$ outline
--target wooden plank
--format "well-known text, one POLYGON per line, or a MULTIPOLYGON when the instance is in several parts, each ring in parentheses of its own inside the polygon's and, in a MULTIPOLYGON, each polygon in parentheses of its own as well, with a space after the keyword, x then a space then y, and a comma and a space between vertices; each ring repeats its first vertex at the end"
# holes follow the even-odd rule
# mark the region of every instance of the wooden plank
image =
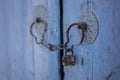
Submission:
MULTIPOLYGON (((76 45, 74 48, 74 54, 76 57, 76 62, 75 66, 71 67, 67 66, 64 67, 64 74, 65 72, 64 80, 92 80, 92 73, 93 75, 92 70, 93 66, 92 61, 92 57, 93 53, 92 52, 92 45, 84 44, 83 44, 79 46, 76 45)), ((85 1, 86 0, 63 0, 63 19, 64 17, 63 21, 64 31, 67 29, 70 24, 74 23, 79 22, 80 16, 80 15, 82 11, 81 7, 82 5, 85 1)), ((69 45, 69 47, 73 44, 78 44, 81 39, 81 34, 80 34, 81 32, 76 28, 72 28, 72 30, 70 32, 71 37, 70 42, 68 45, 69 45)), ((64 38, 64 42, 66 42, 66 35, 64 38)))
POLYGON ((3 80, 8 80, 9 76, 10 72, 9 74, 10 70, 10 66, 9 68, 10 64, 8 52, 8 50, 6 49, 8 49, 7 45, 8 47, 8 42, 7 35, 9 35, 5 33, 8 32, 8 29, 4 27, 6 27, 5 20, 6 22, 5 17, 6 19, 5 14, 5 9, 4 8, 5 2, 6 1, 2 0, 0 2, 0 10, 2 10, 2 12, 0 14, 0 29, 1 27, 0 32, 0 79, 3 80))
POLYGON ((12 1, 6 0, 1 0, 0 3, 0 11, 1 9, 0 18, 0 52, 0 80, 34 80, 33 77, 33 70, 32 46, 32 39, 29 33, 29 26, 31 22, 30 21, 30 6, 31 4, 30 0, 24 0, 26 1, 20 0, 10 0, 12 1))
MULTIPOLYGON (((59 53, 60 52, 56 51, 52 52, 47 49, 44 47, 35 43, 35 40, 34 43, 34 73, 35 71, 34 75, 34 77, 35 75, 34 80, 60 80, 60 71, 59 73, 60 68, 59 53)), ((45 39, 46 43, 50 43, 55 45, 59 45, 60 43, 60 29, 59 22, 60 18, 59 9, 59 0, 32 0, 32 9, 33 15, 32 15, 34 19, 34 9, 37 8, 35 7, 40 5, 46 8, 48 13, 47 14, 48 16, 47 21, 48 25, 47 29, 48 28, 45 36, 47 37, 45 39)))
POLYGON ((94 12, 97 16, 99 21, 100 30, 99 31, 99 35, 97 40, 94 44, 92 49, 94 50, 91 52, 95 53, 93 55, 93 80, 115 80, 120 80, 120 71, 119 73, 120 59, 119 61, 120 56, 119 51, 120 53, 120 42, 119 44, 120 37, 119 33, 120 29, 120 22, 119 24, 120 19, 118 18, 120 15, 120 8, 119 10, 120 1, 118 0, 100 0, 102 1, 96 0, 92 0, 97 6, 96 10, 94 10, 94 12), (113 71, 119 71, 114 74, 112 74, 112 76, 108 79, 107 79, 108 77, 109 75, 110 77, 111 72, 115 72, 113 71), (118 69, 115 69, 116 68, 118 69))
MULTIPOLYGON (((119 18, 118 18, 120 15, 120 10, 118 6, 120 5, 120 1, 118 0, 96 0, 89 0, 88 2, 87 1, 76 0, 72 1, 65 0, 63 1, 64 11, 64 31, 66 27, 66 24, 69 25, 74 22, 78 22, 79 16, 80 13, 82 9, 81 6, 84 6, 84 9, 87 8, 91 10, 97 16, 99 23, 99 33, 98 37, 95 42, 91 45, 83 45, 78 48, 75 48, 74 53, 75 51, 75 56, 77 56, 77 64, 73 67, 66 67, 64 68, 65 76, 65 80, 104 80, 119 80, 120 78, 120 74, 119 69, 120 63, 119 59, 120 55, 119 53, 120 49, 120 42, 119 44, 120 37, 119 33, 120 27, 119 18), (82 67, 80 61, 81 57, 83 57, 85 62, 85 63, 82 67), (87 2, 87 7, 86 5, 86 2, 87 2), (116 73, 113 72, 116 71, 116 73), (88 52, 88 56, 87 54, 88 52), (112 76, 111 74, 112 72, 112 76)), ((74 40, 70 42, 76 42, 78 39, 77 34, 74 34, 75 36, 76 41, 74 40)), ((75 31, 71 31, 71 33, 75 33, 75 31)), ((72 37, 71 38, 72 40, 72 37)))

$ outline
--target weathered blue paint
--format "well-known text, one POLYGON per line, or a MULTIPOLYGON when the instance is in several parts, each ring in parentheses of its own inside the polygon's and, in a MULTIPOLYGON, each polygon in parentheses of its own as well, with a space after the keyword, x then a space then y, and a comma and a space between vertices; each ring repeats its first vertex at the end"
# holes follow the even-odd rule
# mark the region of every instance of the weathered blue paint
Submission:
POLYGON ((32 55, 32 47, 31 40, 29 34, 29 26, 30 22, 29 17, 29 1, 27 0, 26 1, 20 0, 10 0, 12 1, 6 0, 1 0, 0 3, 0 11, 1 9, 0 16, 0 40, 1 38, 0 43, 0 80, 33 80, 33 72, 32 55))
POLYGON ((59 67, 59 53, 58 51, 52 52, 48 51, 47 49, 42 46, 36 44, 33 37, 32 37, 29 32, 31 22, 32 24, 33 18, 33 11, 36 5, 40 5, 40 4, 48 8, 48 26, 49 30, 46 36, 47 36, 47 42, 50 42, 57 45, 60 43, 60 39, 59 34, 60 36, 59 23, 59 1, 57 0, 0 0, 0 11, 1 9, 0 16, 0 80, 60 80, 59 67))
MULTIPOLYGON (((91 52, 95 53, 93 55, 93 79, 96 80, 104 80, 110 73, 110 72, 114 71, 115 68, 120 67, 120 59, 119 61, 120 56, 119 51, 120 53, 120 42, 119 44, 120 38, 119 32, 120 30, 120 21, 119 23, 120 19, 119 20, 120 12, 120 8, 119 10, 120 1, 118 0, 100 0, 102 1, 97 0, 93 0, 96 4, 97 6, 97 10, 96 8, 95 12, 98 17, 100 29, 99 32, 99 36, 97 40, 93 45, 93 51, 91 52)), ((119 72, 115 74, 111 77, 111 79, 109 80, 120 80, 120 72, 119 72)))
MULTIPOLYGON (((48 11, 48 30, 46 34, 46 42, 54 44, 59 45, 60 41, 60 26, 59 22, 60 18, 59 9, 59 0, 0 0, 0 11, 1 9, 0 16, 0 80, 60 80, 60 76, 59 71, 60 70, 59 51, 51 52, 42 46, 36 44, 33 37, 30 35, 29 31, 30 27, 29 27, 33 20, 33 14, 34 8, 38 5, 42 5, 46 7, 48 11)), ((79 17, 82 11, 87 8, 94 12, 96 15, 98 19, 99 23, 99 34, 96 40, 93 44, 82 44, 80 47, 76 46, 74 49, 74 55, 76 56, 77 62, 76 60, 76 65, 72 67, 64 67, 64 73, 65 71, 64 80, 108 80, 106 79, 112 71, 117 70, 114 68, 119 68, 120 64, 119 58, 120 56, 119 52, 120 50, 120 42, 119 44, 120 37, 119 33, 120 27, 119 19, 120 13, 119 4, 120 6, 120 1, 118 0, 89 0, 87 3, 87 0, 63 0, 63 15, 64 31, 71 24, 75 22, 79 22, 79 17)), ((74 29, 70 31, 71 36, 71 40, 69 46, 74 43, 75 44, 79 43, 81 36, 79 31, 76 28, 72 28, 74 29)), ((112 76, 110 80, 119 80, 120 78, 120 72, 118 72, 112 76)), ((63 40, 66 41, 66 35, 63 40)))
MULTIPOLYGON (((84 45, 78 46, 76 45, 74 49, 74 54, 76 57, 76 65, 72 67, 64 67, 64 69, 65 75, 64 80, 87 80, 87 79, 91 80, 92 78, 92 60, 91 45, 84 45)), ((85 0, 64 0, 63 3, 63 13, 64 11, 63 16, 65 17, 63 17, 64 19, 63 20, 64 24, 63 22, 64 26, 64 30, 71 24, 75 22, 79 22, 79 18, 81 11, 82 13, 81 7, 81 3, 85 2, 83 1, 85 0)), ((72 30, 70 32, 71 38, 70 45, 73 44, 78 44, 81 39, 81 35, 78 29, 76 28, 72 28, 72 30)), ((66 41, 65 39, 64 41, 66 41)))
MULTIPOLYGON (((63 0, 63 12, 64 31, 67 27, 67 26, 75 22, 79 22, 79 17, 81 13, 84 9, 89 9, 97 16, 99 23, 99 32, 98 36, 96 40, 93 44, 83 44, 80 46, 78 47, 77 45, 74 49, 74 54, 76 57, 77 58, 76 65, 72 67, 64 67, 64 69, 65 75, 64 80, 108 80, 106 79, 110 73, 111 72, 116 68, 120 66, 120 59, 119 61, 120 56, 119 51, 120 53, 120 42, 119 44, 120 37, 119 33, 120 27, 119 19, 120 13, 119 4, 120 6, 120 1, 118 0, 63 0), (84 59, 84 63, 82 66, 81 62, 82 57, 84 59)), ((69 46, 74 43, 78 43, 80 39, 80 32, 75 29, 71 30, 71 42, 69 46)), ((120 78, 120 72, 119 72, 112 76, 110 80, 119 80, 120 78)), ((63 41, 66 41, 66 37, 65 40, 63 41)))
MULTIPOLYGON (((59 63, 60 65, 59 56, 59 52, 57 51, 52 52, 42 46, 39 45, 35 43, 35 40, 34 43, 34 56, 33 54, 34 58, 34 80, 60 80, 60 75, 59 71, 60 66, 59 63)), ((41 5, 45 7, 46 9, 47 7, 48 14, 47 12, 48 17, 48 21, 47 19, 48 25, 46 35, 45 34, 46 38, 45 39, 46 43, 51 43, 57 45, 59 45, 60 41, 60 30, 59 21, 60 17, 59 12, 59 0, 32 0, 32 11, 34 11, 35 7, 39 5, 41 5)), ((33 14, 32 16, 34 16, 33 14)))

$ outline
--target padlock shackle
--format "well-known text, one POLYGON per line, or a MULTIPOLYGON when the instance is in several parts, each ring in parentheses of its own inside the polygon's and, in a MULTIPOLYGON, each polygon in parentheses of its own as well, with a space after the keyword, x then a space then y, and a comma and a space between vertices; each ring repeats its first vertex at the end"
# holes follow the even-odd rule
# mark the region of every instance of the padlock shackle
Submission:
POLYGON ((71 48, 66 48, 65 51, 65 55, 67 55, 67 52, 71 52, 73 56, 74 51, 73 53, 74 44, 73 46, 72 44, 71 48))

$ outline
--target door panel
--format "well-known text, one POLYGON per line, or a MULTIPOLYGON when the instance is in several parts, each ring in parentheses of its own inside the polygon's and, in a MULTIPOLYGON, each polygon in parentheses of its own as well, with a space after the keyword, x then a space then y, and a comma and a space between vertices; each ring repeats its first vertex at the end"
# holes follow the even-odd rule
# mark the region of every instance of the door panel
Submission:
MULTIPOLYGON (((12 1, 5 0, 1 0, 0 3, 0 11, 1 9, 0 16, 0 70, 0 80, 60 80, 60 66, 59 51, 55 51, 53 52, 40 45, 36 44, 34 39, 30 34, 29 30, 31 24, 34 19, 34 11, 36 7, 37 6, 41 5, 47 9, 47 19, 46 19, 48 24, 47 31, 45 37, 45 42, 47 43, 51 43, 55 45, 59 45, 60 43, 60 13, 59 0, 20 0, 10 0, 12 1)), ((72 28, 72 30, 70 30, 70 40, 69 46, 70 48, 72 44, 75 44, 74 50, 74 54, 76 57, 76 65, 72 67, 64 67, 64 80, 119 80, 120 78, 120 63, 119 59, 120 55, 119 53, 120 49, 120 42, 119 44, 120 37, 119 33, 120 27, 119 18, 120 14, 120 10, 118 6, 120 5, 120 1, 116 0, 100 0, 63 0, 63 32, 67 29, 70 24, 80 21, 80 17, 81 13, 85 10, 90 10, 96 15, 99 22, 99 33, 97 38, 95 42, 92 44, 83 43, 82 45, 78 46, 78 44, 81 38, 81 31, 80 31, 76 28, 72 28)), ((64 42, 66 41, 66 34, 64 32, 64 42)))
MULTIPOLYGON (((65 72, 64 80, 89 80, 87 79, 92 80, 92 55, 93 55, 92 52, 92 45, 83 45, 83 44, 79 46, 77 45, 75 45, 74 50, 74 54, 76 57, 76 62, 75 66, 71 67, 64 67, 64 74, 65 72)), ((85 2, 83 1, 85 0, 63 0, 63 12, 64 12, 63 14, 64 30, 67 29, 70 24, 79 22, 79 18, 81 11, 82 13, 81 7, 81 3, 85 2)), ((80 34, 81 32, 76 28, 71 28, 70 34, 71 36, 70 40, 69 47, 73 44, 79 44, 79 43, 81 39, 81 34, 80 34)), ((64 41, 66 41, 66 37, 65 36, 64 41)))
MULTIPOLYGON (((81 15, 84 10, 89 10, 93 12, 97 17, 99 24, 99 33, 97 38, 95 42, 92 44, 83 43, 83 44, 79 46, 76 45, 75 49, 74 47, 74 54, 76 57, 76 65, 72 67, 64 67, 64 74, 65 72, 64 80, 119 80, 120 78, 120 71, 119 73, 120 67, 119 69, 120 63, 119 59, 120 55, 119 53, 120 49, 120 45, 119 43, 120 37, 119 33, 120 27, 119 18, 118 18, 120 15, 120 10, 118 6, 120 5, 120 1, 118 0, 77 0, 63 0, 63 20, 64 30, 71 24, 75 22, 79 22, 80 18, 80 13, 81 15)), ((73 44, 78 44, 79 41, 81 36, 80 31, 76 30, 78 29, 73 28, 70 33, 71 37, 71 42, 69 43, 69 47, 73 44)), ((64 37, 64 42, 66 41, 66 37, 64 37)))
POLYGON ((120 22, 119 24, 120 19, 118 18, 120 15, 120 8, 119 10, 120 1, 118 0, 100 0, 102 1, 97 0, 92 0, 96 3, 97 7, 97 10, 96 8, 95 12, 98 17, 99 23, 99 35, 97 40, 93 45, 94 58, 93 59, 93 79, 96 80, 120 80, 120 74, 119 70, 120 66, 120 59, 119 61, 120 56, 119 51, 120 53, 120 42, 119 44, 120 37, 119 33, 120 29, 120 22), (110 76, 111 72, 112 73, 111 78, 110 76), (110 77, 109 79, 106 78, 110 77), (100 6, 101 5, 103 6, 100 6))
POLYGON ((48 11, 48 26, 49 30, 46 36, 47 36, 47 41, 45 42, 52 43, 58 45, 60 40, 59 33, 60 32, 59 27, 60 29, 59 22, 59 1, 57 0, 13 0, 1 0, 0 3, 0 11, 1 9, 0 16, 0 60, 0 80, 49 80, 58 80, 60 79, 59 68, 59 51, 51 52, 42 46, 36 44, 34 39, 30 34, 29 29, 30 31, 30 26, 33 20, 34 12, 34 10, 35 6, 40 5, 42 5, 46 7, 48 11))
MULTIPOLYGON (((60 72, 59 74, 60 66, 59 55, 59 51, 53 51, 53 52, 48 50, 48 49, 42 46, 35 43, 35 41, 33 41, 34 50, 33 55, 34 53, 34 68, 35 80, 60 80, 60 72)), ((60 43, 60 29, 59 22, 60 18, 59 9, 59 0, 32 0, 32 8, 33 14, 34 12, 34 8, 35 10, 36 6, 40 5, 46 8, 48 13, 47 14, 48 18, 47 16, 47 21, 48 25, 47 30, 45 37, 45 39, 46 43, 50 43, 55 45, 59 45, 60 43)), ((34 14, 32 15, 34 18, 34 14)))
POLYGON ((12 1, 6 0, 1 0, 0 3, 0 11, 1 9, 0 16, 0 50, 0 80, 33 80, 33 71, 32 54, 32 45, 31 43, 32 41, 29 34, 29 25, 30 20, 29 11, 30 13, 29 6, 29 1, 15 0, 10 0, 12 1))

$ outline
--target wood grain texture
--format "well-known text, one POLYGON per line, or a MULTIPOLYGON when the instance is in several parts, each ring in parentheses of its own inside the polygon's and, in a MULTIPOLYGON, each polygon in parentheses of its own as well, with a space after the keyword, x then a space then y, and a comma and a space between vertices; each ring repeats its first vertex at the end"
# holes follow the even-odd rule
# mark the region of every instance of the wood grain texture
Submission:
POLYGON ((59 52, 51 52, 42 46, 36 44, 33 37, 31 36, 29 31, 30 27, 31 22, 32 24, 33 18, 33 9, 36 7, 34 6, 41 4, 46 6, 44 7, 47 7, 49 13, 47 14, 49 15, 48 22, 49 30, 47 34, 47 41, 57 45, 61 42, 59 42, 60 39, 59 34, 60 36, 59 29, 59 4, 58 0, 47 0, 49 1, 43 0, 0 0, 0 11, 1 9, 0 16, 0 80, 49 80, 58 80, 60 79, 59 75, 59 52), (52 34, 49 32, 53 32, 52 34))
MULTIPOLYGON (((92 55, 93 55, 92 53, 91 46, 93 45, 85 45, 83 44, 79 46, 76 45, 74 48, 74 54, 76 57, 76 65, 72 67, 64 67, 64 69, 65 75, 64 80, 92 80, 92 55)), ((64 30, 66 30, 69 25, 73 23, 79 22, 79 18, 81 11, 82 13, 81 7, 81 3, 84 3, 84 0, 63 0, 63 17, 64 30)), ((79 43, 81 39, 81 32, 76 28, 72 28, 70 32, 71 38, 70 40, 69 47, 73 44, 79 44, 79 43)), ((66 40, 66 36, 64 39, 64 43, 66 40)))
MULTIPOLYGON (((52 52, 50 51, 46 48, 42 46, 35 43, 35 40, 34 42, 34 56, 33 54, 34 58, 34 80, 60 80, 60 71, 59 73, 60 68, 59 53, 59 51, 54 51, 52 52)), ((60 43, 60 28, 59 24, 60 26, 59 22, 60 23, 59 19, 60 21, 59 6, 59 0, 32 0, 32 11, 34 14, 33 10, 34 12, 35 7, 39 5, 43 6, 47 9, 48 13, 47 14, 48 16, 47 21, 48 25, 46 34, 45 37, 46 35, 45 41, 46 43, 50 43, 55 45, 59 45, 60 43)), ((34 16, 33 14, 32 16, 34 16)))
MULTIPOLYGON (((94 53, 93 58, 94 56, 93 61, 93 79, 96 80, 107 80, 106 78, 107 78, 109 74, 115 70, 115 68, 116 68, 120 67, 120 59, 119 61, 120 56, 119 51, 120 53, 120 42, 119 44, 120 37, 119 33, 120 29, 120 21, 119 23, 120 19, 119 20, 120 12, 120 8, 119 10, 120 1, 118 0, 100 0, 102 1, 97 0, 93 0, 96 4, 97 5, 97 9, 94 11, 96 14, 98 18, 99 22, 100 29, 99 31, 99 35, 97 40, 93 45, 93 51, 94 53)), ((111 78, 109 80, 120 80, 120 72, 115 73, 112 77, 111 75, 111 78)))
MULTIPOLYGON (((119 33, 120 27, 119 19, 120 13, 119 4, 120 6, 120 1, 118 0, 89 0, 88 4, 87 1, 88 0, 63 0, 63 9, 64 15, 63 13, 64 23, 64 30, 71 24, 75 22, 79 22, 79 16, 81 13, 81 11, 87 8, 91 10, 97 16, 99 23, 99 32, 98 36, 96 40, 93 44, 84 44, 78 47, 77 45, 74 49, 74 54, 77 58, 76 65, 73 67, 64 67, 64 69, 65 75, 64 80, 107 80, 107 78, 112 71, 114 71, 114 69, 120 66, 120 59, 119 61, 120 55, 119 53, 120 49, 120 42, 119 44, 120 37, 119 33), (85 59, 84 60, 84 65, 81 64, 81 58, 85 59), (83 9, 81 7, 82 5, 83 9), (67 27, 66 25, 67 23, 67 27)), ((78 29, 74 29, 72 30, 71 31, 71 42, 69 46, 74 43, 78 43, 80 38, 78 37, 80 36, 77 30, 78 29), (75 36, 72 36, 73 35, 75 36)), ((118 72, 111 76, 112 77, 108 80, 120 80, 120 72, 118 72)), ((63 41, 66 41, 66 37, 65 40, 63 41)))
POLYGON ((29 24, 31 23, 30 20, 30 14, 29 16, 30 11, 29 8, 30 8, 29 4, 30 6, 29 0, 24 0, 26 1, 20 0, 10 0, 12 1, 6 0, 1 0, 0 3, 0 11, 1 9, 0 16, 0 50, 0 80, 33 80, 33 70, 32 53, 32 40, 29 34, 29 24))

